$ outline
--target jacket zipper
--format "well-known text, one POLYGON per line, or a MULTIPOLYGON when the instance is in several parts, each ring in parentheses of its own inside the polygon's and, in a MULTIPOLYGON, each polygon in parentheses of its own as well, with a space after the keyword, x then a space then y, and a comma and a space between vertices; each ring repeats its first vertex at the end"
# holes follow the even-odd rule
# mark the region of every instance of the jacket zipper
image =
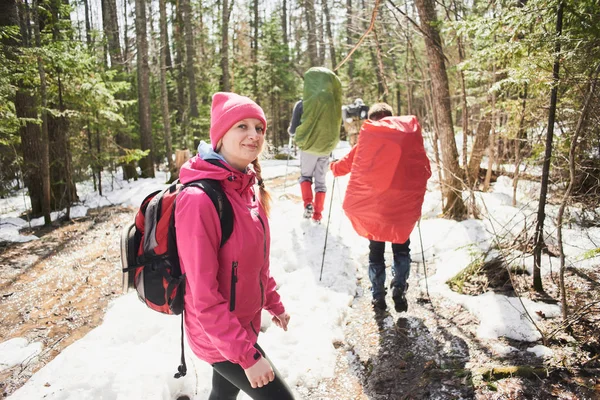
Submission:
POLYGON ((238 261, 233 261, 232 264, 231 286, 230 293, 230 305, 229 309, 230 311, 234 311, 235 309, 236 295, 236 284, 238 280, 237 273, 238 261))
POLYGON ((258 333, 255 328, 252 321, 250 323, 252 329, 256 336, 258 336, 258 333))
MULTIPOLYGON (((257 212, 256 211, 256 216, 257 216, 262 226, 263 230, 263 265, 262 267, 264 267, 267 256, 266 251, 267 253, 266 231, 264 223, 259 213, 257 212)), ((264 304, 264 290, 263 285, 261 279, 261 275, 259 272, 259 284, 261 292, 261 310, 264 304)), ((262 272, 262 268, 261 269, 262 272)))

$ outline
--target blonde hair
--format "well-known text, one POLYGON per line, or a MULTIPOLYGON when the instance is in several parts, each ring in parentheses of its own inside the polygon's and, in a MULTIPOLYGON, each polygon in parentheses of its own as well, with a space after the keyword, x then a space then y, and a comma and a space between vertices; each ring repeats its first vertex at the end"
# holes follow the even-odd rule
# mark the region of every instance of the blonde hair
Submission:
POLYGON ((259 199, 268 218, 270 214, 271 202, 271 196, 265 187, 264 182, 262 178, 261 171, 261 167, 257 157, 252 163, 257 178, 257 182, 259 187, 259 199))
POLYGON ((368 112, 368 119, 376 121, 389 116, 393 116, 393 111, 390 105, 386 103, 374 103, 370 108, 368 112))

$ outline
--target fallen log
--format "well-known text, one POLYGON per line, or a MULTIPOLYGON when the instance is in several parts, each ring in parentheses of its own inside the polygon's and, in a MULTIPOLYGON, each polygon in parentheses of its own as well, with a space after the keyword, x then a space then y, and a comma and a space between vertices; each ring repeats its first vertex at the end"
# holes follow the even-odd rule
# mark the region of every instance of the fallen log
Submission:
POLYGON ((520 366, 502 366, 498 367, 492 367, 478 368, 473 370, 473 374, 482 376, 486 381, 497 380, 512 377, 521 377, 526 378, 546 376, 550 375, 551 369, 544 367, 520 366))

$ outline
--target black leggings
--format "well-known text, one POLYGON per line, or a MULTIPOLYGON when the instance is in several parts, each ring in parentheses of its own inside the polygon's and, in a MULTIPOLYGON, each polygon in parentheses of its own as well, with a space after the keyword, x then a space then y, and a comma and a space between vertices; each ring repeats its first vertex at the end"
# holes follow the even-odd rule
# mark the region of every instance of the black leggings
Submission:
POLYGON ((244 371, 240 365, 227 361, 212 364, 213 370, 212 389, 208 400, 235 400, 241 389, 254 400, 294 400, 294 396, 289 388, 282 378, 281 375, 259 345, 255 343, 255 346, 267 360, 271 363, 275 376, 273 381, 262 387, 252 388, 244 371))

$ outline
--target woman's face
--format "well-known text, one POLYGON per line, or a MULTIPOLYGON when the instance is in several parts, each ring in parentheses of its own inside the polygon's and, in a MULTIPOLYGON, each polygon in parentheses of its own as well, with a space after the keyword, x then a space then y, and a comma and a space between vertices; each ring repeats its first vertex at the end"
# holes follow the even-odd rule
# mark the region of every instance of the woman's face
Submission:
POLYGON ((225 134, 222 139, 219 152, 225 159, 228 163, 238 170, 242 171, 255 159, 256 159, 262 150, 265 137, 265 131, 263 123, 259 119, 253 118, 246 118, 234 124, 225 134))

